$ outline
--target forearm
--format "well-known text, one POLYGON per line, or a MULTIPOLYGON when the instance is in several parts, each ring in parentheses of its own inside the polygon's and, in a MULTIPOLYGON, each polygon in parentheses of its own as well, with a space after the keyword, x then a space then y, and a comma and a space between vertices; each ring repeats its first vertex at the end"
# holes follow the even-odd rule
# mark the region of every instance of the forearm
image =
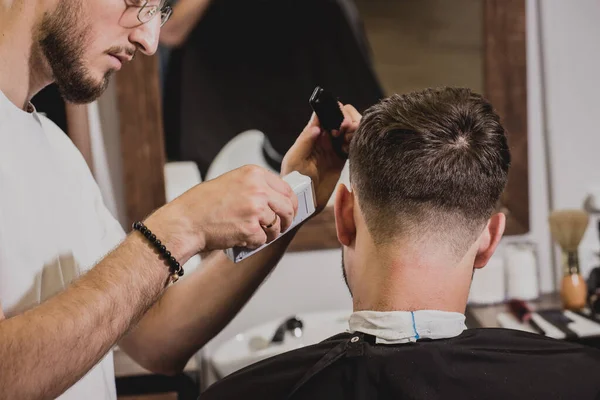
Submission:
POLYGON ((0 321, 0 398, 12 399, 31 398, 55 398, 76 382, 100 360, 129 328, 157 299, 163 292, 170 273, 164 262, 158 259, 144 238, 137 232, 129 236, 115 251, 108 255, 98 264, 64 291, 35 308, 14 317, 0 321))
POLYGON ((180 0, 174 7, 173 14, 168 23, 163 26, 161 30, 160 39, 161 44, 172 47, 176 47, 181 45, 196 25, 210 4, 212 0, 180 0))
POLYGON ((165 294, 144 317, 132 332, 128 334, 120 344, 125 351, 144 367, 156 373, 171 374, 181 371, 192 356, 226 326, 244 305, 280 260, 296 232, 297 228, 263 250, 240 263, 234 264, 221 252, 210 257, 199 271, 170 288, 165 294))

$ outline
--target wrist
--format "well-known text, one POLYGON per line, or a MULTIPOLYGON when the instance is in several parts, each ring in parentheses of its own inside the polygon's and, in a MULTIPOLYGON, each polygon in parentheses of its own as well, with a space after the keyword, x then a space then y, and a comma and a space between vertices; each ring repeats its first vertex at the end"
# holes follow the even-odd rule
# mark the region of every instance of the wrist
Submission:
POLYGON ((280 170, 280 177, 284 177, 289 174, 293 172, 297 172, 303 175, 310 176, 310 174, 306 173, 303 169, 298 166, 295 166, 295 167, 288 162, 284 159, 282 162, 280 170))
POLYGON ((185 264, 190 258, 204 249, 205 245, 204 233, 195 227, 193 223, 179 206, 176 200, 162 207, 145 219, 144 223, 161 241, 181 265, 185 264))

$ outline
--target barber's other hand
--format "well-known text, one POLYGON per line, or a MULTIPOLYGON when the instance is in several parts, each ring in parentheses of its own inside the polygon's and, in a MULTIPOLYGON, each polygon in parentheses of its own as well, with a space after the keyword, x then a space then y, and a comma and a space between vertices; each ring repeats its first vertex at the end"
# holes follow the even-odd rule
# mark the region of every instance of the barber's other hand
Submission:
MULTIPOLYGON (((341 172, 345 164, 345 160, 340 159, 333 148, 328 132, 324 131, 321 127, 317 116, 313 114, 308 124, 283 159, 281 174, 284 176, 296 170, 304 175, 311 177, 316 192, 317 212, 323 211, 331 196, 340 177, 341 172)), ((353 135, 358 128, 362 116, 352 105, 343 105, 342 109, 345 118, 339 131, 333 131, 334 136, 344 135, 345 140, 343 150, 347 153, 353 135)))
MULTIPOLYGON (((171 226, 177 227, 179 240, 195 239, 194 252, 218 250, 238 246, 256 248, 277 238, 280 232, 288 228, 293 221, 298 207, 297 197, 289 185, 278 176, 260 167, 248 165, 234 170, 212 180, 199 184, 159 210, 149 218, 160 219, 154 225, 171 226)), ((150 224, 149 229, 154 230, 150 224)))

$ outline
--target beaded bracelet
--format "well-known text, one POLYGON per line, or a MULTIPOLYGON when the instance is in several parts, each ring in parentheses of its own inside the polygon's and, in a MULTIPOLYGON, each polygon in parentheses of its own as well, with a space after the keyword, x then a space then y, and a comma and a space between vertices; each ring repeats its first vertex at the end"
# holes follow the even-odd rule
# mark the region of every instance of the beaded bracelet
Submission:
POLYGON ((176 282, 179 278, 184 275, 184 271, 182 267, 178 261, 171 254, 156 236, 142 223, 142 222, 138 221, 133 224, 133 229, 138 231, 143 234, 143 235, 158 251, 170 268, 172 273, 171 278, 172 283, 176 282))

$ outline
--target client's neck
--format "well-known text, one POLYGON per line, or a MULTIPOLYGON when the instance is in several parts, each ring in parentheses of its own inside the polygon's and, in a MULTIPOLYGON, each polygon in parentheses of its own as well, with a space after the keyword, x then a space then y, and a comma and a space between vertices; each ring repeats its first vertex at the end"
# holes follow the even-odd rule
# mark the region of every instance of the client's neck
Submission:
POLYGON ((354 247, 354 284, 352 288, 354 310, 396 311, 437 310, 464 313, 472 276, 473 256, 469 253, 460 260, 451 251, 438 243, 424 241, 418 244, 395 243, 391 246, 376 246, 371 243, 363 243, 354 247))

